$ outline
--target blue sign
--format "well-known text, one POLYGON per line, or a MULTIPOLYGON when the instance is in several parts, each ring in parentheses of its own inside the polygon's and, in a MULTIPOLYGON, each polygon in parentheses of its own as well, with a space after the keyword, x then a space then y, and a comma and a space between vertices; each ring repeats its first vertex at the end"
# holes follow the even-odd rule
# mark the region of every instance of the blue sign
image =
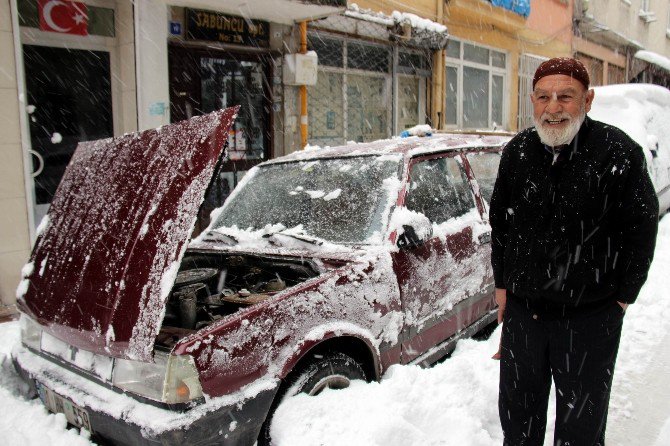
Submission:
POLYGON ((182 26, 180 22, 171 21, 170 24, 170 33, 173 35, 181 35, 182 31, 181 32, 182 26))

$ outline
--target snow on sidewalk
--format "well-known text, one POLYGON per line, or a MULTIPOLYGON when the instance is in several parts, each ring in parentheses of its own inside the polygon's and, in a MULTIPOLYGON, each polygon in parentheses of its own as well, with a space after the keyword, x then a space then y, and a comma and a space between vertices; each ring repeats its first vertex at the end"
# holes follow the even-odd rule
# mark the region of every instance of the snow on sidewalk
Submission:
MULTIPOLYGON (((480 342, 471 340, 461 341, 450 359, 430 369, 423 370, 413 366, 393 366, 379 383, 366 384, 359 382, 347 389, 336 391, 327 391, 316 397, 301 395, 291 398, 279 408, 272 428, 273 436, 280 446, 342 445, 355 444, 394 446, 421 445, 485 446, 502 444, 502 433, 499 423, 497 405, 499 365, 489 357, 496 351, 500 333, 498 328, 488 341, 480 342)), ((652 444, 670 413, 660 406, 647 407, 645 382, 650 379, 646 372, 651 369, 666 395, 670 390, 670 384, 662 379, 670 372, 669 367, 653 368, 657 356, 665 356, 669 345, 663 341, 670 329, 670 216, 666 216, 661 222, 654 261, 648 279, 635 305, 630 306, 624 319, 623 333, 615 372, 608 427, 607 445, 652 444), (638 418, 645 418, 644 412, 660 409, 657 426, 642 426, 638 418), (650 437, 650 442, 630 442, 629 439, 650 437)), ((555 402, 552 386, 545 445, 552 445, 555 402)), ((654 389, 660 400, 663 394, 659 389, 654 389)))
MULTIPOLYGON (((379 383, 354 382, 349 389, 324 392, 316 398, 298 394, 279 407, 272 430, 278 446, 325 445, 430 445, 483 446, 503 444, 497 411, 498 363, 489 358, 497 348, 500 332, 498 328, 488 341, 461 341, 451 358, 427 370, 414 366, 393 366, 379 383)), ((623 335, 615 374, 608 426, 608 446, 635 444, 666 445, 670 434, 670 384, 665 378, 670 371, 670 329, 670 216, 666 216, 661 223, 654 262, 648 280, 636 304, 630 307, 624 321, 623 335)), ((48 414, 38 401, 25 401, 16 395, 17 382, 6 357, 18 340, 18 322, 0 324, 0 406, 4 410, 0 420, 0 436, 7 445, 89 445, 86 434, 74 429, 67 430, 64 416, 48 414)), ((551 445, 553 430, 550 420, 544 445, 551 445)), ((553 421, 553 394, 548 418, 553 421)))

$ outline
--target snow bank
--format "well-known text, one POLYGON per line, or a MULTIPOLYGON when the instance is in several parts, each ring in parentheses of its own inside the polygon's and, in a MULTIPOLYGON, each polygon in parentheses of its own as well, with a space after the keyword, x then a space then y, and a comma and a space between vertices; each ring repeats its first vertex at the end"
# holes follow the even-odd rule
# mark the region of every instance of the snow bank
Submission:
POLYGON ((595 96, 589 115, 592 118, 620 128, 642 147, 647 161, 647 165, 652 181, 659 196, 659 203, 662 210, 670 207, 670 125, 670 90, 660 86, 647 84, 625 84, 623 85, 613 85, 595 88, 595 96))
MULTIPOLYGON (((287 399, 278 409, 271 430, 276 445, 306 446, 316 444, 327 446, 358 444, 392 446, 422 445, 497 446, 503 442, 497 407, 499 363, 489 358, 497 350, 500 333, 498 328, 489 340, 481 342, 470 340, 460 341, 451 358, 429 369, 421 369, 415 366, 392 366, 379 383, 354 382, 348 389, 333 391, 328 389, 316 397, 300 395, 287 399)), ((667 292, 670 286, 670 216, 662 219, 656 253, 647 284, 643 288, 637 303, 630 306, 624 321, 623 334, 615 372, 608 427, 634 416, 636 409, 629 401, 630 392, 645 390, 634 388, 631 383, 645 373, 654 357, 654 351, 665 354, 659 342, 670 327, 670 297, 667 292)), ((545 445, 552 445, 555 401, 552 388, 545 445)), ((609 438, 611 444, 622 444, 615 438, 609 438)), ((660 434, 667 436, 668 426, 660 434)))

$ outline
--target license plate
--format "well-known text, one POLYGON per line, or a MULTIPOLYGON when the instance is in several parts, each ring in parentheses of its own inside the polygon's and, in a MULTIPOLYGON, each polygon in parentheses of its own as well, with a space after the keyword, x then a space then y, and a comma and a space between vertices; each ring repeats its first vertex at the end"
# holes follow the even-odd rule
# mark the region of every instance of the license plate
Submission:
POLYGON ((88 412, 84 409, 73 403, 72 401, 57 394, 42 384, 38 382, 37 387, 38 393, 40 398, 47 409, 54 413, 63 413, 69 423, 75 426, 86 429, 92 433, 88 412))

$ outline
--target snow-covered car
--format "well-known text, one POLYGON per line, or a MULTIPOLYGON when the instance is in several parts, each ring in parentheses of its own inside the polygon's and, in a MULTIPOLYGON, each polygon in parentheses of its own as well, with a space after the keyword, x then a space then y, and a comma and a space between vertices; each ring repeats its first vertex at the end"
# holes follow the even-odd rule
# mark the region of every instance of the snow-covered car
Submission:
POLYGON ((670 90, 664 87, 648 84, 624 84, 595 87, 595 96, 589 116, 595 119, 618 127, 624 131, 643 148, 647 162, 647 166, 659 200, 659 212, 664 213, 670 209, 670 125, 670 90))
POLYGON ((22 345, 13 352, 14 365, 51 411, 64 413, 69 422, 115 444, 254 444, 267 442, 271 415, 283 397, 300 392, 315 394, 326 388, 342 388, 354 379, 375 380, 395 363, 430 365, 450 352, 459 338, 471 335, 496 319, 486 210, 502 148, 509 136, 444 134, 302 151, 266 162, 250 170, 200 236, 190 240, 198 210, 217 165, 236 111, 229 109, 154 130, 80 145, 69 166, 43 223, 17 293, 21 313, 22 345))

